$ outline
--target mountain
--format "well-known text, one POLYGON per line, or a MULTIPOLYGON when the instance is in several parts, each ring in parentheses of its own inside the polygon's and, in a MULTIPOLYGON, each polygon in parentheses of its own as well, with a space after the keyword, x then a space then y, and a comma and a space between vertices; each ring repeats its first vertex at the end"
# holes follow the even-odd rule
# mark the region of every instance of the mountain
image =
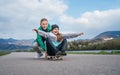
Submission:
MULTIPOLYGON (((4 39, 0 38, 0 50, 30 50, 32 48, 32 44, 34 40, 33 39, 23 40, 19 40, 11 38, 7 39, 4 39)), ((89 41, 93 41, 91 42, 95 41, 99 41, 110 40, 118 38, 120 38, 120 31, 107 31, 105 32, 104 32, 95 37, 95 38, 91 39, 87 39, 86 40, 84 39, 80 39, 76 41, 78 42, 82 41, 81 42, 85 41, 83 42, 89 41)))
POLYGON ((0 38, 0 50, 27 50, 31 49, 32 45, 32 43, 34 40, 33 39, 23 40, 17 40, 12 38, 6 39, 4 39, 0 38))
POLYGON ((118 38, 120 38, 120 31, 107 31, 105 32, 104 32, 95 37, 94 39, 103 40, 110 40, 118 38))

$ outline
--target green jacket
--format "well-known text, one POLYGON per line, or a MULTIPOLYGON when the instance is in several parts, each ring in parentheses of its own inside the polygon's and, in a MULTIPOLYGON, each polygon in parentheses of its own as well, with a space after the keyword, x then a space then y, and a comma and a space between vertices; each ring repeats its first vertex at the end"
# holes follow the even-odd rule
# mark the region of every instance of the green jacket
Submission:
MULTIPOLYGON (((38 44, 42 49, 44 51, 46 51, 46 48, 42 38, 38 33, 37 36, 36 40, 38 44)), ((51 31, 51 27, 49 23, 47 28, 46 31, 46 32, 50 32, 51 31)), ((38 29, 38 30, 42 30, 42 29, 41 25, 38 29)))

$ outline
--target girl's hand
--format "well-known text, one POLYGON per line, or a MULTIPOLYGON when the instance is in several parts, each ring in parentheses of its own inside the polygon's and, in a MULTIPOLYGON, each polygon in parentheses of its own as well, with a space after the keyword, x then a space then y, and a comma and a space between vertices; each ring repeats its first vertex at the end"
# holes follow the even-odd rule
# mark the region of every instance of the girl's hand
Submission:
POLYGON ((45 52, 45 58, 47 58, 48 54, 49 53, 45 52))
POLYGON ((37 33, 38 33, 38 30, 36 29, 31 30, 34 31, 37 33))
POLYGON ((77 35, 79 36, 84 35, 84 33, 82 32, 77 35))

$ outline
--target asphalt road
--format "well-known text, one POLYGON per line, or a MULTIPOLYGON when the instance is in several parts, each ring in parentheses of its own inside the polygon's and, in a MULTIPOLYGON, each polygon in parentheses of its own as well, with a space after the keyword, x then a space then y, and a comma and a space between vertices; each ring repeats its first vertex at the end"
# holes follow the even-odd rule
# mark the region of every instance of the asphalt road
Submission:
POLYGON ((34 57, 35 53, 29 52, 18 52, 20 53, 15 52, 8 55, 2 56, 0 58, 0 75, 120 75, 120 55, 88 55, 82 54, 83 55, 68 54, 65 58, 64 56, 64 60, 53 61, 47 60, 43 57, 39 59, 34 59, 34 57))

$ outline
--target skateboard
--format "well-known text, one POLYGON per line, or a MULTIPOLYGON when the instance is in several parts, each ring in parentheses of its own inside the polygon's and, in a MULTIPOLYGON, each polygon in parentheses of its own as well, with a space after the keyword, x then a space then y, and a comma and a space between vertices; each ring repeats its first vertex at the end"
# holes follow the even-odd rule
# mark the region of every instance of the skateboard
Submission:
POLYGON ((63 60, 63 56, 61 55, 49 56, 50 55, 46 56, 46 59, 49 60, 54 60, 52 61, 59 60, 63 60))
POLYGON ((47 56, 47 60, 54 60, 52 61, 59 60, 63 60, 63 56, 59 55, 60 56, 56 55, 58 56, 47 56))

